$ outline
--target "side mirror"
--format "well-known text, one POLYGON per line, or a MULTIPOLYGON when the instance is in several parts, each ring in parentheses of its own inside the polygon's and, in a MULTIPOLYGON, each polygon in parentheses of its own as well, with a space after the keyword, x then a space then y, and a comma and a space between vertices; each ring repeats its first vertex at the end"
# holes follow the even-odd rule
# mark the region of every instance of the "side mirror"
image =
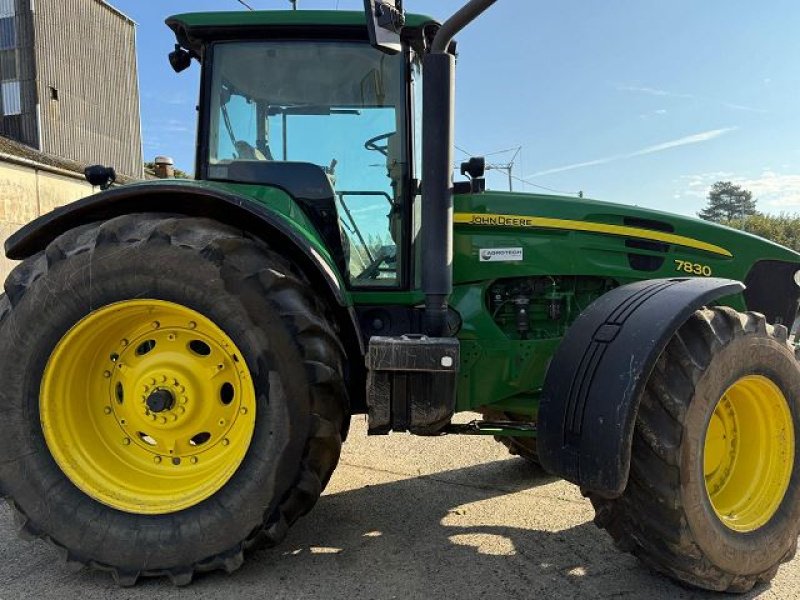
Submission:
POLYGON ((184 49, 177 43, 174 51, 169 54, 169 61, 171 66, 176 73, 179 73, 187 69, 191 66, 191 55, 188 51, 184 49))
POLYGON ((402 5, 402 0, 364 0, 365 10, 371 45, 384 52, 391 54, 399 53, 402 49, 400 35, 405 23, 405 15, 402 5))
POLYGON ((86 168, 84 174, 87 181, 94 187, 99 187, 104 191, 110 188, 116 180, 116 173, 114 168, 101 165, 94 165, 86 168))

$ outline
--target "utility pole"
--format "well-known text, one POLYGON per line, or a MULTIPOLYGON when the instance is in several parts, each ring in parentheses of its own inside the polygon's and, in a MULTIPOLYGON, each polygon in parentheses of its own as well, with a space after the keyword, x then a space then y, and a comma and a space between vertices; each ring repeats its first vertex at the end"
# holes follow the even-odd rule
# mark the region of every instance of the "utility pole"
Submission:
POLYGON ((297 4, 298 0, 288 0, 291 2, 293 9, 293 10, 297 10, 297 4))

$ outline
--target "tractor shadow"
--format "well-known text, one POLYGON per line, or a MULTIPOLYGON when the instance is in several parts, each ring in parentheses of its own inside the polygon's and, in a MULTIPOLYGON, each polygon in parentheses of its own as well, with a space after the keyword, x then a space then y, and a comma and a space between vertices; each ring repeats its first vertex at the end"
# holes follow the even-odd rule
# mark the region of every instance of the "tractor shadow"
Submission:
MULTIPOLYGON (((0 581, 0 598, 25 597, 46 578, 52 579, 35 593, 37 597, 124 598, 323 598, 330 600, 432 598, 634 598, 661 599, 722 597, 683 588, 649 571, 634 558, 615 549, 609 537, 592 524, 590 504, 565 490, 566 486, 520 459, 510 458, 489 463, 393 481, 399 476, 344 463, 333 480, 333 489, 345 482, 351 489, 326 493, 311 513, 298 522, 280 547, 251 554, 242 569, 230 577, 218 572, 199 576, 190 587, 175 589, 166 580, 145 580, 133 589, 117 589, 106 574, 83 571, 69 575, 51 548, 41 545, 37 551, 42 567, 16 583, 0 581)), ((762 587, 738 598, 754 598, 766 590, 762 587)), ((11 553, 24 542, 7 540, 11 553)))
MULTIPOLYGON (((521 459, 511 458, 479 465, 401 480, 375 484, 324 496, 312 513, 297 524, 282 548, 256 553, 245 567, 241 584, 272 588, 277 578, 288 597, 361 598, 576 598, 719 599, 721 595, 700 592, 680 586, 642 566, 636 558, 616 550, 609 536, 593 524, 590 502, 570 495, 555 501, 562 483, 521 459)), ((763 586, 740 598, 753 598, 766 591, 763 586)))

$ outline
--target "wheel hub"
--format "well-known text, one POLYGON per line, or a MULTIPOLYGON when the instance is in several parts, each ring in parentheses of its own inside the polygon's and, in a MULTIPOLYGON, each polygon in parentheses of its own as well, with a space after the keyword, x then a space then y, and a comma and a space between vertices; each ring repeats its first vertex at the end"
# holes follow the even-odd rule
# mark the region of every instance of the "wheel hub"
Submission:
POLYGON ((182 305, 154 300, 137 300, 110 305, 85 317, 62 338, 48 361, 40 398, 40 410, 46 440, 56 461, 73 482, 90 496, 113 507, 135 513, 164 514, 192 506, 220 489, 238 468, 248 448, 255 424, 255 393, 249 371, 233 341, 208 318, 182 305))
POLYGON ((747 532, 756 530, 768 522, 777 511, 788 488, 794 460, 794 426, 788 403, 781 390, 771 379, 761 375, 750 375, 741 378, 728 388, 719 400, 711 417, 705 433, 703 462, 706 489, 712 507, 724 525, 735 531, 747 532))
POLYGON ((165 389, 155 389, 147 398, 145 402, 149 411, 156 414, 171 410, 175 404, 175 398, 169 390, 165 389))

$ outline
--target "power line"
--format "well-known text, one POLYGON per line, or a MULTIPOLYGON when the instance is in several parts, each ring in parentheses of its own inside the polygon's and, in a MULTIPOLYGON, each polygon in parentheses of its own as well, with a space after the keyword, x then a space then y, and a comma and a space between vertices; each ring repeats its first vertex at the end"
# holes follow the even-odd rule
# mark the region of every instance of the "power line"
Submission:
POLYGON ((256 10, 244 0, 237 0, 237 1, 251 11, 252 11, 256 10))
POLYGON ((556 189, 532 183, 522 178, 512 175, 511 177, 515 180, 527 185, 540 189, 554 193, 564 195, 583 197, 583 191, 577 191, 579 192, 560 190, 556 189))

